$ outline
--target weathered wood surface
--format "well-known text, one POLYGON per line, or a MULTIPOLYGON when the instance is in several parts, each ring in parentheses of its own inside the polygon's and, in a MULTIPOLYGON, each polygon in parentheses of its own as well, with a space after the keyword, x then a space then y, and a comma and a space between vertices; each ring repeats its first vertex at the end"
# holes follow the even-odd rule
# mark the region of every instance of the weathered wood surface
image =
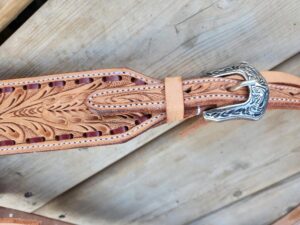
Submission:
MULTIPOLYGON (((215 2, 211 0, 197 1, 180 0, 128 1, 105 1, 89 0, 65 1, 49 0, 8 40, 0 48, 0 73, 2 79, 79 70, 126 66, 155 77, 178 74, 188 77, 197 75, 204 71, 243 60, 253 63, 260 69, 268 69, 299 52, 299 37, 300 3, 296 0, 287 2, 283 0, 269 1, 250 1, 246 4, 243 0, 233 1, 222 0, 215 2)), ((146 133, 141 137, 124 145, 71 151, 0 157, 0 182, 1 186, 0 205, 17 208, 26 211, 33 211, 67 190, 133 151, 169 128, 164 127, 146 133), (29 198, 24 197, 24 192, 32 192, 33 196, 29 198)))
MULTIPOLYGON (((202 120, 194 119, 187 121, 151 142, 95 176, 61 196, 37 211, 38 214, 45 215, 55 218, 63 212, 66 216, 66 221, 77 221, 81 224, 186 224, 193 223, 197 224, 232 225, 263 225, 276 219, 289 207, 299 203, 300 195, 299 191, 300 183, 300 153, 300 132, 300 111, 270 111, 260 122, 238 121, 204 124, 202 120), (292 180, 288 185, 281 180, 289 180, 290 177, 297 177, 297 180, 292 180), (241 214, 246 218, 235 217, 241 214), (232 205, 239 201, 239 205, 232 205)), ((298 61, 292 59, 295 63, 288 72, 300 75, 300 59, 297 55, 298 61)))
MULTIPOLYGON (((300 200, 299 190, 300 188, 300 177, 298 173, 296 175, 288 179, 275 184, 269 187, 262 191, 236 202, 236 203, 198 219, 188 225, 255 225, 261 225, 259 224, 268 225, 280 225, 272 223, 277 220, 293 209, 299 204, 300 200)), ((284 224, 287 225, 293 225, 291 224, 284 224)))
POLYGON ((299 53, 294 56, 288 59, 279 65, 274 68, 274 70, 278 70, 289 73, 290 72, 296 75, 299 75, 300 77, 300 53, 299 53))
POLYGON ((13 20, 29 5, 32 1, 33 0, 0 0, 0 32, 13 20))

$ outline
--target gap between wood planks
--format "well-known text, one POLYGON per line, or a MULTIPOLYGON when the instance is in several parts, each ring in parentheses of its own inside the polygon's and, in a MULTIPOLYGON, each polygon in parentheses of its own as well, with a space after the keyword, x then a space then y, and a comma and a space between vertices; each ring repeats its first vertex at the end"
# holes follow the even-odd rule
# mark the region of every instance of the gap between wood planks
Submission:
POLYGON ((0 18, 0 46, 29 19, 47 0, 15 0, 9 1, 3 0, 5 1, 1 4, 8 9, 3 8, 1 12, 1 8, 0 10, 0 17, 4 18, 0 18))
MULTIPOLYGON (((276 189, 280 189, 281 186, 286 186, 293 182, 299 182, 300 180, 300 172, 297 173, 292 175, 282 180, 264 188, 258 191, 247 196, 241 198, 215 210, 208 213, 185 224, 186 225, 196 225, 198 222, 202 224, 202 220, 204 220, 209 217, 217 215, 218 213, 222 213, 222 211, 226 211, 228 208, 232 207, 232 208, 236 207, 240 203, 249 201, 250 199, 259 197, 263 194, 267 192, 271 192, 275 190, 276 189)), ((294 205, 290 205, 286 207, 286 211, 282 214, 288 213, 297 207, 300 203, 300 201, 298 204, 294 205)), ((274 222, 277 220, 276 218, 274 222)), ((281 214, 279 217, 282 216, 281 214)))
MULTIPOLYGON (((299 177, 300 176, 300 172, 297 172, 297 173, 285 178, 282 180, 265 187, 256 192, 249 195, 246 195, 240 198, 235 201, 233 201, 229 204, 225 205, 220 208, 219 208, 196 219, 186 224, 190 224, 198 221, 209 216, 219 212, 225 209, 226 208, 246 200, 252 197, 260 195, 262 193, 270 190, 276 188, 281 185, 284 185, 291 180, 293 180, 299 177)), ((81 182, 81 183, 73 187, 64 193, 58 196, 54 199, 50 201, 46 204, 44 206, 58 199, 65 194, 72 191, 72 190, 77 188, 84 183, 91 180, 97 176, 105 172, 105 171, 119 163, 120 160, 124 159, 129 158, 131 154, 142 149, 147 145, 149 145, 157 140, 156 139, 156 138, 145 144, 136 150, 125 156, 94 175, 81 182)), ((277 70, 284 71, 287 64, 288 65, 294 64, 299 62, 300 58, 300 54, 295 54, 297 55, 293 55, 290 59, 285 60, 274 67, 273 70, 277 70)), ((166 135, 167 134, 173 130, 177 128, 175 127, 174 127, 162 134, 162 136, 166 135)), ((34 211, 38 213, 38 211, 44 207, 40 207, 40 208, 34 211)), ((186 123, 188 121, 185 121, 180 124, 186 123)))
MULTIPOLYGON (((229 218, 223 220, 228 221, 222 224, 229 225, 234 225, 239 223, 244 224, 247 219, 251 220, 251 216, 245 213, 254 205, 260 202, 264 202, 264 209, 272 207, 276 206, 277 201, 271 196, 278 196, 277 192, 283 192, 281 196, 284 199, 291 202, 286 205, 286 201, 277 207, 276 213, 276 217, 273 216, 268 218, 264 218, 265 221, 261 221, 261 224, 272 224, 280 218, 289 213, 294 209, 297 208, 300 202, 294 202, 293 196, 291 197, 282 196, 289 191, 294 191, 299 188, 300 178, 300 172, 292 175, 257 192, 242 198, 211 212, 185 224, 186 225, 205 225, 208 223, 212 223, 218 218, 224 218, 227 214, 229 218), (246 207, 248 208, 243 212, 234 214, 239 209, 246 207), (243 218, 243 221, 239 221, 239 218, 243 218), (238 217, 236 220, 235 217, 238 217)), ((295 198, 299 199, 300 195, 295 198)), ((251 224, 250 220, 250 222, 246 224, 251 224)))

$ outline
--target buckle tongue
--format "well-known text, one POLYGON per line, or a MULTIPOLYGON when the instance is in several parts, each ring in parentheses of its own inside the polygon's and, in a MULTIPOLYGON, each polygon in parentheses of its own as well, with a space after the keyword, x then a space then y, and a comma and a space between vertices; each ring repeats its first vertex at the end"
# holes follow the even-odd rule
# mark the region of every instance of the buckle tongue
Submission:
POLYGON ((238 119, 259 120, 264 114, 266 110, 269 98, 269 88, 267 83, 263 76, 253 67, 247 63, 243 62, 238 65, 223 68, 209 73, 210 76, 216 77, 220 77, 232 75, 238 75, 243 76, 245 80, 236 86, 232 87, 233 91, 238 89, 244 86, 248 86, 249 90, 249 96, 246 102, 238 104, 221 107, 208 110, 203 112, 203 115, 206 120, 217 121, 225 121, 229 120, 238 119))

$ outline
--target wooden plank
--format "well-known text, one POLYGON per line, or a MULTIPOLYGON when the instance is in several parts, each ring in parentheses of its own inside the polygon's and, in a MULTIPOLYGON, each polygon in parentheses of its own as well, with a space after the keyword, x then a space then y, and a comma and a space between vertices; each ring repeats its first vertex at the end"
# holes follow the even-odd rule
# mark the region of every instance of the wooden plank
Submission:
POLYGON ((0 0, 0 32, 12 21, 29 5, 32 1, 33 0, 0 0))
MULTIPOLYGON (((278 224, 273 224, 274 221, 288 213, 298 205, 300 201, 300 196, 299 192, 300 184, 300 177, 298 173, 297 175, 284 181, 274 185, 267 189, 254 195, 248 197, 236 203, 210 214, 199 219, 189 224, 190 225, 206 225, 210 224, 225 225, 260 225, 267 224, 280 225, 278 224)), ((291 223, 289 225, 295 224, 297 223, 291 223)))
POLYGON ((300 64, 299 66, 300 58, 300 53, 299 53, 294 56, 290 58, 284 62, 279 65, 275 67, 274 66, 274 70, 277 70, 285 72, 291 72, 295 74, 296 75, 300 75, 300 64))
MULTIPOLYGON (((194 76, 204 71, 242 60, 246 60, 262 69, 268 69, 299 51, 299 26, 293 25, 300 20, 299 10, 300 1, 292 0, 287 5, 285 0, 267 1, 252 1, 245 4, 243 0, 215 2, 211 0, 197 1, 186 0, 182 1, 168 0, 143 1, 131 0, 125 2, 120 0, 113 1, 59 1, 51 0, 46 3, 8 40, 0 47, 0 72, 2 78, 18 77, 78 70, 126 66, 156 77, 178 74, 188 77, 194 76), (273 13, 280 9, 280 14, 273 13)), ((33 211, 60 194, 128 154, 162 133, 171 127, 164 127, 148 132, 137 139, 123 145, 71 151, 0 157, 0 182, 2 190, 0 196, 0 205, 17 208, 24 211, 33 211), (28 198, 24 197, 25 192, 32 192, 32 196, 28 198)))
MULTIPOLYGON (((26 213, 24 212, 6 208, 0 207, 0 220, 0 224, 11 224, 9 223, 1 223, 2 221, 1 219, 4 218, 8 218, 12 220, 15 219, 29 220, 33 221, 37 221, 41 224, 39 225, 72 225, 69 223, 64 222, 57 220, 55 220, 30 213, 26 213)), ((22 223, 17 223, 20 224, 22 223)))
MULTIPOLYGON (((202 120, 193 119, 173 129, 85 182, 59 197, 36 212, 40 214, 55 218, 62 212, 67 213, 66 221, 78 221, 83 224, 188 224, 213 212, 219 210, 244 198, 249 198, 293 176, 300 177, 299 153, 300 124, 298 121, 300 117, 300 111, 269 111, 263 120, 258 122, 234 121, 223 123, 209 123, 204 125, 202 120)), ((269 194, 264 194, 268 201, 263 205, 264 209, 252 209, 252 213, 247 212, 247 207, 255 207, 255 201, 236 211, 237 215, 241 213, 249 213, 245 219, 227 215, 227 221, 222 213, 216 220, 204 220, 203 224, 249 224, 263 225, 270 214, 274 220, 283 209, 277 204, 284 200, 282 207, 294 205, 299 203, 300 196, 299 192, 300 178, 291 186, 284 186, 278 188, 279 194, 284 193, 284 197, 273 200, 269 194), (251 218, 251 215, 261 215, 260 210, 266 214, 261 223, 258 218, 251 218), (271 201, 278 203, 268 205, 271 201), (278 207, 277 211, 272 209, 278 207)), ((288 72, 300 75, 300 58, 296 56, 299 60, 288 72)), ((285 66, 281 65, 277 69, 285 66)))

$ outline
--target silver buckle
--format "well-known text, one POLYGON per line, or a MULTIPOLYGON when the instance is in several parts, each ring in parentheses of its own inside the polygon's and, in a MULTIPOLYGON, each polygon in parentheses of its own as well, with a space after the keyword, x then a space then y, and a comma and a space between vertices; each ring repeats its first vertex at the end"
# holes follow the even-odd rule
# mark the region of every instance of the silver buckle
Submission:
POLYGON ((253 67, 247 63, 243 62, 238 65, 223 68, 209 73, 210 76, 216 77, 220 77, 232 75, 241 75, 246 80, 231 88, 232 91, 236 90, 242 87, 247 86, 249 87, 249 96, 247 100, 243 103, 221 107, 208 110, 203 112, 203 115, 206 120, 219 121, 223 121, 235 119, 240 119, 259 120, 264 114, 266 110, 269 98, 269 88, 267 83, 263 76, 253 67))

